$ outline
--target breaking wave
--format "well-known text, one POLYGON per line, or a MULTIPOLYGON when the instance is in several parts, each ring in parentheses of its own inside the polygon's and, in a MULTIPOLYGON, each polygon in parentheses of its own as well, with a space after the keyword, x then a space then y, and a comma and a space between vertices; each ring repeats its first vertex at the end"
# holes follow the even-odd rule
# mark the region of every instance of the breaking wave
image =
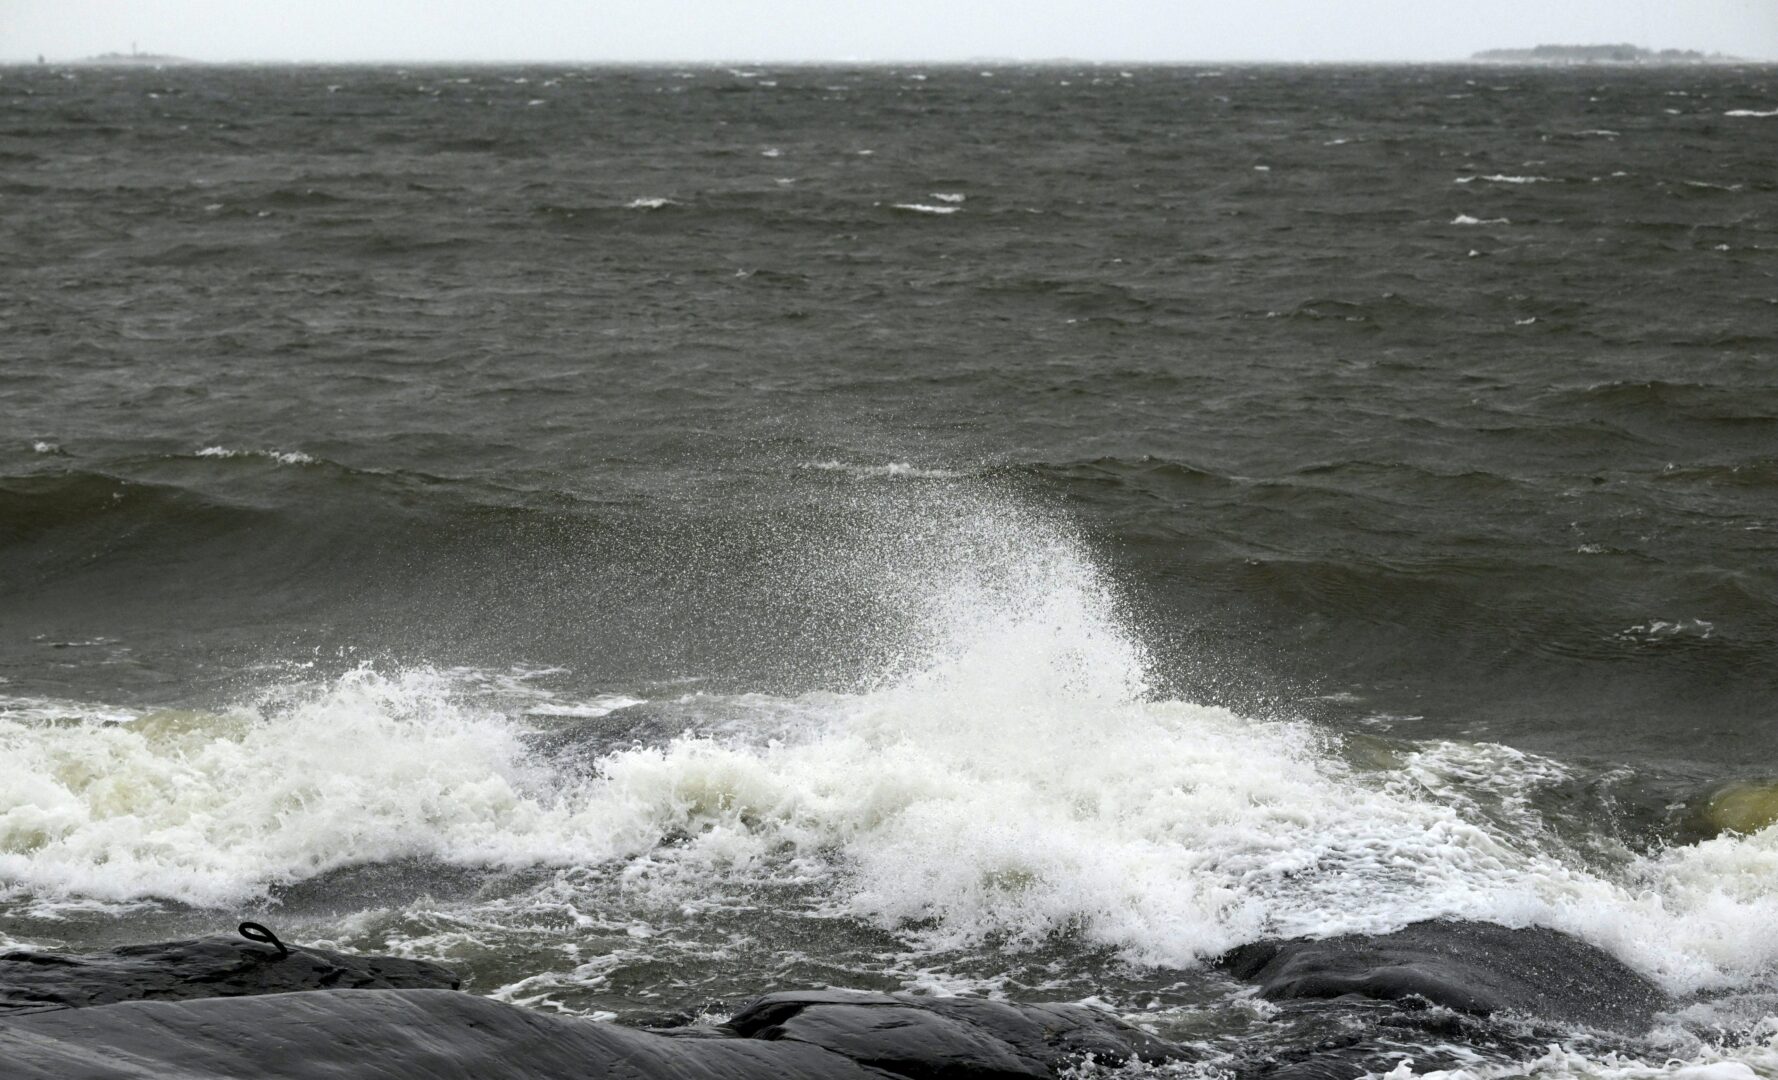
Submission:
POLYGON ((606 694, 578 702, 470 693, 461 671, 360 669, 337 679, 217 712, 91 710, 19 698, 0 704, 0 878, 10 898, 126 902, 155 897, 208 907, 240 903, 345 866, 413 859, 464 866, 569 868, 608 876, 663 866, 688 897, 787 876, 818 883, 837 914, 940 948, 992 939, 1021 948, 1067 934, 1138 964, 1185 967, 1259 936, 1378 931, 1441 914, 1558 927, 1594 941, 1676 990, 1732 985, 1770 972, 1778 952, 1778 829, 1720 836, 1691 846, 1584 858, 1533 808, 1528 795, 1567 782, 1564 765, 1492 744, 1406 743, 1366 756, 1311 725, 1162 698, 1151 689, 1151 661, 1114 587, 1070 530, 955 487, 874 514, 849 551, 820 554, 909 615, 882 643, 881 675, 862 686, 784 696, 647 693, 647 708, 694 717, 647 739, 616 723, 644 698, 606 694))

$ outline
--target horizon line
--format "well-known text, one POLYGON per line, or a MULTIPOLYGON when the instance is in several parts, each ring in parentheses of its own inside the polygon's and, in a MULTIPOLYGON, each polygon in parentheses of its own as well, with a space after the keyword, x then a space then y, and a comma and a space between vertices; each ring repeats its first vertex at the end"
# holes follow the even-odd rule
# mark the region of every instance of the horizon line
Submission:
POLYGON ((1699 52, 1699 59, 1666 61, 1660 59, 1563 61, 1485 59, 1475 55, 1430 58, 1394 57, 1339 58, 1189 57, 1155 59, 1068 57, 1028 58, 993 56, 936 59, 916 57, 869 59, 853 57, 777 58, 654 58, 636 59, 539 57, 471 58, 450 57, 334 59, 296 58, 236 58, 217 60, 167 54, 118 52, 70 58, 47 58, 42 54, 0 59, 0 66, 124 66, 127 61, 143 67, 192 65, 215 66, 336 66, 383 67, 405 65, 567 65, 625 67, 720 67, 770 65, 797 67, 876 67, 917 65, 933 67, 1046 67, 1070 65, 1139 67, 1172 67, 1218 65, 1241 66, 1297 66, 1475 64, 1497 67, 1605 67, 1696 66, 1704 64, 1776 64, 1778 57, 1752 57, 1699 52))

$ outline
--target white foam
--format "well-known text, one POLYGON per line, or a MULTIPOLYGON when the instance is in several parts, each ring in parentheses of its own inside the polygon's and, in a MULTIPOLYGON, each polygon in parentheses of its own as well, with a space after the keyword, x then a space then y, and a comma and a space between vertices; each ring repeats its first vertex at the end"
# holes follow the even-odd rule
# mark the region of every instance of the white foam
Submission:
POLYGON ((950 204, 962 204, 966 199, 966 195, 961 193, 936 193, 931 193, 931 197, 940 202, 950 204))
POLYGON ((936 946, 1040 941, 1062 932, 1140 963, 1184 966, 1258 936, 1380 931, 1442 914, 1561 928, 1600 944, 1675 990, 1744 984, 1778 966, 1778 828, 1640 855, 1622 848, 1598 865, 1584 862, 1543 823, 1531 794, 1568 781, 1560 764, 1493 744, 1423 743, 1384 765, 1355 765, 1317 728, 1153 696, 1147 653, 1120 616, 1120 599, 1067 529, 949 485, 897 489, 895 500, 859 488, 860 536, 851 548, 816 551, 902 619, 885 637, 882 678, 855 692, 695 699, 704 732, 556 766, 528 750, 526 714, 562 701, 528 696, 513 713, 463 693, 460 673, 360 671, 278 708, 59 719, 0 709, 0 890, 77 903, 158 896, 223 907, 350 863, 420 858, 473 866, 552 866, 645 879, 667 899, 693 904, 774 874, 817 885, 834 914, 866 921, 936 946))
POLYGON ((1479 225, 1510 224, 1509 219, 1503 217, 1484 219, 1460 213, 1450 223, 1454 225, 1479 225))
POLYGON ((275 717, 249 709, 223 714, 147 712, 122 723, 44 724, 14 713, 0 713, 0 751, 10 764, 0 784, 0 892, 120 901, 152 895, 220 907, 343 865, 419 855, 476 865, 546 861, 564 856, 561 832, 547 827, 558 807, 547 777, 529 768, 514 725, 452 705, 439 675, 423 671, 390 678, 359 671, 319 696, 275 717))
POLYGON ((939 215, 949 215, 957 212, 962 208, 954 205, 946 205, 942 206, 916 203, 900 203, 892 204, 894 209, 906 210, 915 212, 939 215))
POLYGON ((61 445, 44 440, 37 440, 32 443, 32 449, 34 453, 51 455, 61 453, 61 445))
POLYGON ((1778 109, 1766 110, 1737 109, 1727 111, 1723 114, 1728 117, 1738 117, 1765 118, 1778 116, 1778 109))
POLYGON ((1650 619, 1645 623, 1637 624, 1619 631, 1615 636, 1622 640, 1655 641, 1683 637, 1693 637, 1706 640, 1714 633, 1714 624, 1702 619, 1692 618, 1674 620, 1650 619))
POLYGON ((595 718, 607 715, 615 711, 644 703, 644 699, 618 695, 605 695, 586 702, 563 702, 549 701, 529 706, 525 709, 526 715, 561 717, 595 718))
POLYGON ((196 456, 206 458, 264 457, 285 465, 314 464, 316 459, 305 453, 298 451, 264 450, 236 450, 217 445, 212 445, 198 450, 196 456))
POLYGON ((1552 178, 1530 175, 1522 175, 1492 174, 1456 178, 1454 182, 1460 184, 1468 184, 1479 180, 1487 182, 1520 185, 1538 183, 1547 183, 1556 182, 1552 178))
POLYGON ((861 478, 956 479, 966 474, 954 470, 921 467, 905 462, 892 462, 881 464, 858 464, 842 462, 836 459, 803 463, 802 468, 832 472, 840 472, 861 478))
POLYGON ((625 208, 630 209, 657 210, 672 205, 677 205, 676 201, 666 197, 638 197, 625 204, 625 208))
POLYGON ((1526 1062, 1474 1064, 1452 1069, 1417 1071, 1410 1057, 1382 1076, 1380 1080, 1509 1080, 1520 1077, 1547 1080, 1743 1080, 1778 1076, 1778 1035, 1770 1035, 1749 1045, 1724 1047, 1693 1045, 1682 1048, 1681 1053, 1650 1061, 1633 1055, 1610 1053, 1594 1054, 1552 1043, 1545 1054, 1526 1062))
POLYGON ((62 723, 120 723, 134 718, 135 714, 125 710, 60 699, 0 695, 0 718, 39 724, 62 723))

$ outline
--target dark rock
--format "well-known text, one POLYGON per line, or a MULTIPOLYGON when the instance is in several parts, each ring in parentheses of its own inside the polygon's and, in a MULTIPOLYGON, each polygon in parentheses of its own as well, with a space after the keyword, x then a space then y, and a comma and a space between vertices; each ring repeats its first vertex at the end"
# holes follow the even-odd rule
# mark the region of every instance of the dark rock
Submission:
POLYGON ((889 1076, 810 1044, 733 1039, 678 1039, 610 1024, 542 1013, 468 994, 442 990, 336 990, 177 1002, 130 1002, 102 1007, 22 1015, 0 1020, 0 1057, 8 1080, 232 1080, 249 1076, 259 1080, 608 1080, 889 1080, 889 1076))
POLYGON ((123 947, 103 954, 76 956, 37 951, 16 950, 0 954, 0 1017, 25 1012, 99 1006, 134 1000, 178 1000, 334 989, 455 989, 460 985, 456 974, 436 963, 387 957, 360 956, 307 947, 291 947, 286 957, 272 947, 237 939, 217 938, 123 947))
POLYGON ((1272 1000, 1358 997, 1395 1001, 1417 998, 1467 1014, 1515 1013, 1542 1020, 1622 1031, 1643 1031, 1669 1002, 1660 990, 1615 958, 1569 935, 1545 928, 1515 929, 1485 922, 1427 921, 1384 935, 1257 943, 1232 950, 1218 964, 1237 978, 1260 983, 1262 995, 1272 1000))
POLYGON ((1182 1051, 1108 1015, 1076 1005, 1022 1005, 975 999, 922 997, 840 991, 771 993, 748 1004, 724 1025, 746 1039, 797 1041, 829 1049, 860 1063, 916 1080, 936 1080, 947 1077, 1004 1078, 1051 1077, 1056 1069, 1091 1055, 1097 1062, 1120 1066, 1134 1059, 1154 1064, 1184 1059, 1182 1051))
POLYGON ((992 1078, 1048 1078, 1088 1050, 1105 1060, 1179 1060, 1183 1053, 1107 1016, 1076 1006, 1019 1006, 865 994, 820 993, 768 995, 719 1028, 690 1029, 677 1036, 529 1010, 468 994, 437 990, 334 990, 175 1002, 137 1002, 0 1017, 0 1054, 9 1080, 148 1080, 252 1076, 261 1080, 318 1080, 350 1075, 355 1080, 584 1080, 988 1080, 992 1078))
POLYGON ((436 987, 456 987, 455 976, 437 964, 296 948, 282 958, 275 949, 229 938, 124 948, 87 957, 20 951, 0 956, 0 1057, 7 1080, 103 1080, 289 1078, 539 1080, 599 1077, 670 1080, 998 1080, 1046 1078, 1087 1057, 1109 1065, 1185 1060, 1185 1052, 1099 1011, 1076 1005, 1032 1005, 839 991, 769 994, 752 1002, 725 1024, 652 1031, 547 1014, 436 987))

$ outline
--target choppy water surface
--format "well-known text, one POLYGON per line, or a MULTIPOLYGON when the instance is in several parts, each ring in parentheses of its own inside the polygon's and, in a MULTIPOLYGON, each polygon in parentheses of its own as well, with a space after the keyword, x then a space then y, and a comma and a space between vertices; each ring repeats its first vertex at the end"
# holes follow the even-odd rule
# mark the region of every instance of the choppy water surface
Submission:
POLYGON ((1681 996, 1683 1008, 1638 1041, 1538 1030, 1462 1048, 1402 1037, 1417 1069, 1627 1075, 1706 1065, 1725 1078, 1777 1070, 1778 808, 1778 358, 1778 78, 1771 69, 1045 69, 4 69, 0 87, 0 939, 78 949, 213 930, 254 911, 292 938, 445 958, 483 994, 632 1021, 711 1010, 769 988, 825 984, 1099 1001, 1205 1048, 1213 1072, 1322 1021, 1273 1013, 1201 963, 1264 936, 1387 929, 1442 914, 1557 926, 1609 949, 1681 996))

